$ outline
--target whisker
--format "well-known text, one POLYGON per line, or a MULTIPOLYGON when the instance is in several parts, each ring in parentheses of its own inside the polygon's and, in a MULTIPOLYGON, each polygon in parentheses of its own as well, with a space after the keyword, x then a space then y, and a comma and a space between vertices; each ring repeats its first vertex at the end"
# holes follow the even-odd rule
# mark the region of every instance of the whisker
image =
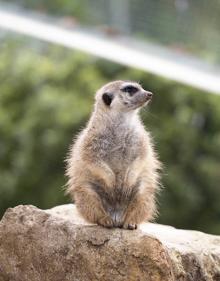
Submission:
POLYGON ((159 120, 159 117, 155 114, 151 113, 147 107, 143 107, 142 110, 153 118, 159 120))

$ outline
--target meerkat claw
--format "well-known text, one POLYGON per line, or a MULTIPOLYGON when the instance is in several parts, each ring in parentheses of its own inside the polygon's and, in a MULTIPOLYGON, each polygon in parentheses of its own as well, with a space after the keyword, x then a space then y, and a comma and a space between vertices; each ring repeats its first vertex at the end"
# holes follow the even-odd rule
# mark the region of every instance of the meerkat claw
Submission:
POLYGON ((98 224, 104 227, 108 228, 112 228, 113 226, 113 222, 111 218, 112 217, 105 217, 101 219, 98 221, 98 224))
POLYGON ((123 226, 124 229, 132 230, 137 229, 137 224, 133 223, 125 223, 123 226))

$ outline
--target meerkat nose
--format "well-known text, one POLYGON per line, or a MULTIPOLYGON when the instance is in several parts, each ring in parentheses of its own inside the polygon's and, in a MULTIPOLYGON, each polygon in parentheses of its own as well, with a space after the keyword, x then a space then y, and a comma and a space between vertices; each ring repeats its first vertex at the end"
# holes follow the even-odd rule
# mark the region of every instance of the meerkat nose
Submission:
POLYGON ((151 99, 153 95, 153 93, 151 92, 145 91, 146 97, 149 99, 151 99))

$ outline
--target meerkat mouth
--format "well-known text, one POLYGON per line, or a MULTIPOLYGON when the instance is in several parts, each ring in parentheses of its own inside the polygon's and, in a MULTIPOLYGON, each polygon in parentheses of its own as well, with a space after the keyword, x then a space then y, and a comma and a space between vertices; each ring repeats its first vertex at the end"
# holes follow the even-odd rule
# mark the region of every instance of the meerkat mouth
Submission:
POLYGON ((143 103, 143 105, 146 105, 152 101, 152 97, 147 97, 147 98, 143 103))

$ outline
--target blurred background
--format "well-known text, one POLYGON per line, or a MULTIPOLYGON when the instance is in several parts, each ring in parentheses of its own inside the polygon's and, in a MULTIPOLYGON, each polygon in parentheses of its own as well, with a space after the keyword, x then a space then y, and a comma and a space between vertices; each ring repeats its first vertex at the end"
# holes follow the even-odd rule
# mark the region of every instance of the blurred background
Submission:
POLYGON ((7 208, 20 204, 32 204, 40 208, 48 208, 71 201, 64 194, 63 188, 66 182, 64 175, 65 165, 64 160, 73 137, 85 124, 92 109, 95 91, 106 82, 117 79, 136 80, 155 94, 153 101, 147 109, 142 111, 141 115, 147 128, 151 131, 161 160, 164 164, 163 179, 164 188, 159 197, 159 206, 160 214, 156 222, 183 228, 199 230, 220 235, 220 95, 220 0, 190 0, 67 0, 9 0, 0 2, 0 217, 7 208))

